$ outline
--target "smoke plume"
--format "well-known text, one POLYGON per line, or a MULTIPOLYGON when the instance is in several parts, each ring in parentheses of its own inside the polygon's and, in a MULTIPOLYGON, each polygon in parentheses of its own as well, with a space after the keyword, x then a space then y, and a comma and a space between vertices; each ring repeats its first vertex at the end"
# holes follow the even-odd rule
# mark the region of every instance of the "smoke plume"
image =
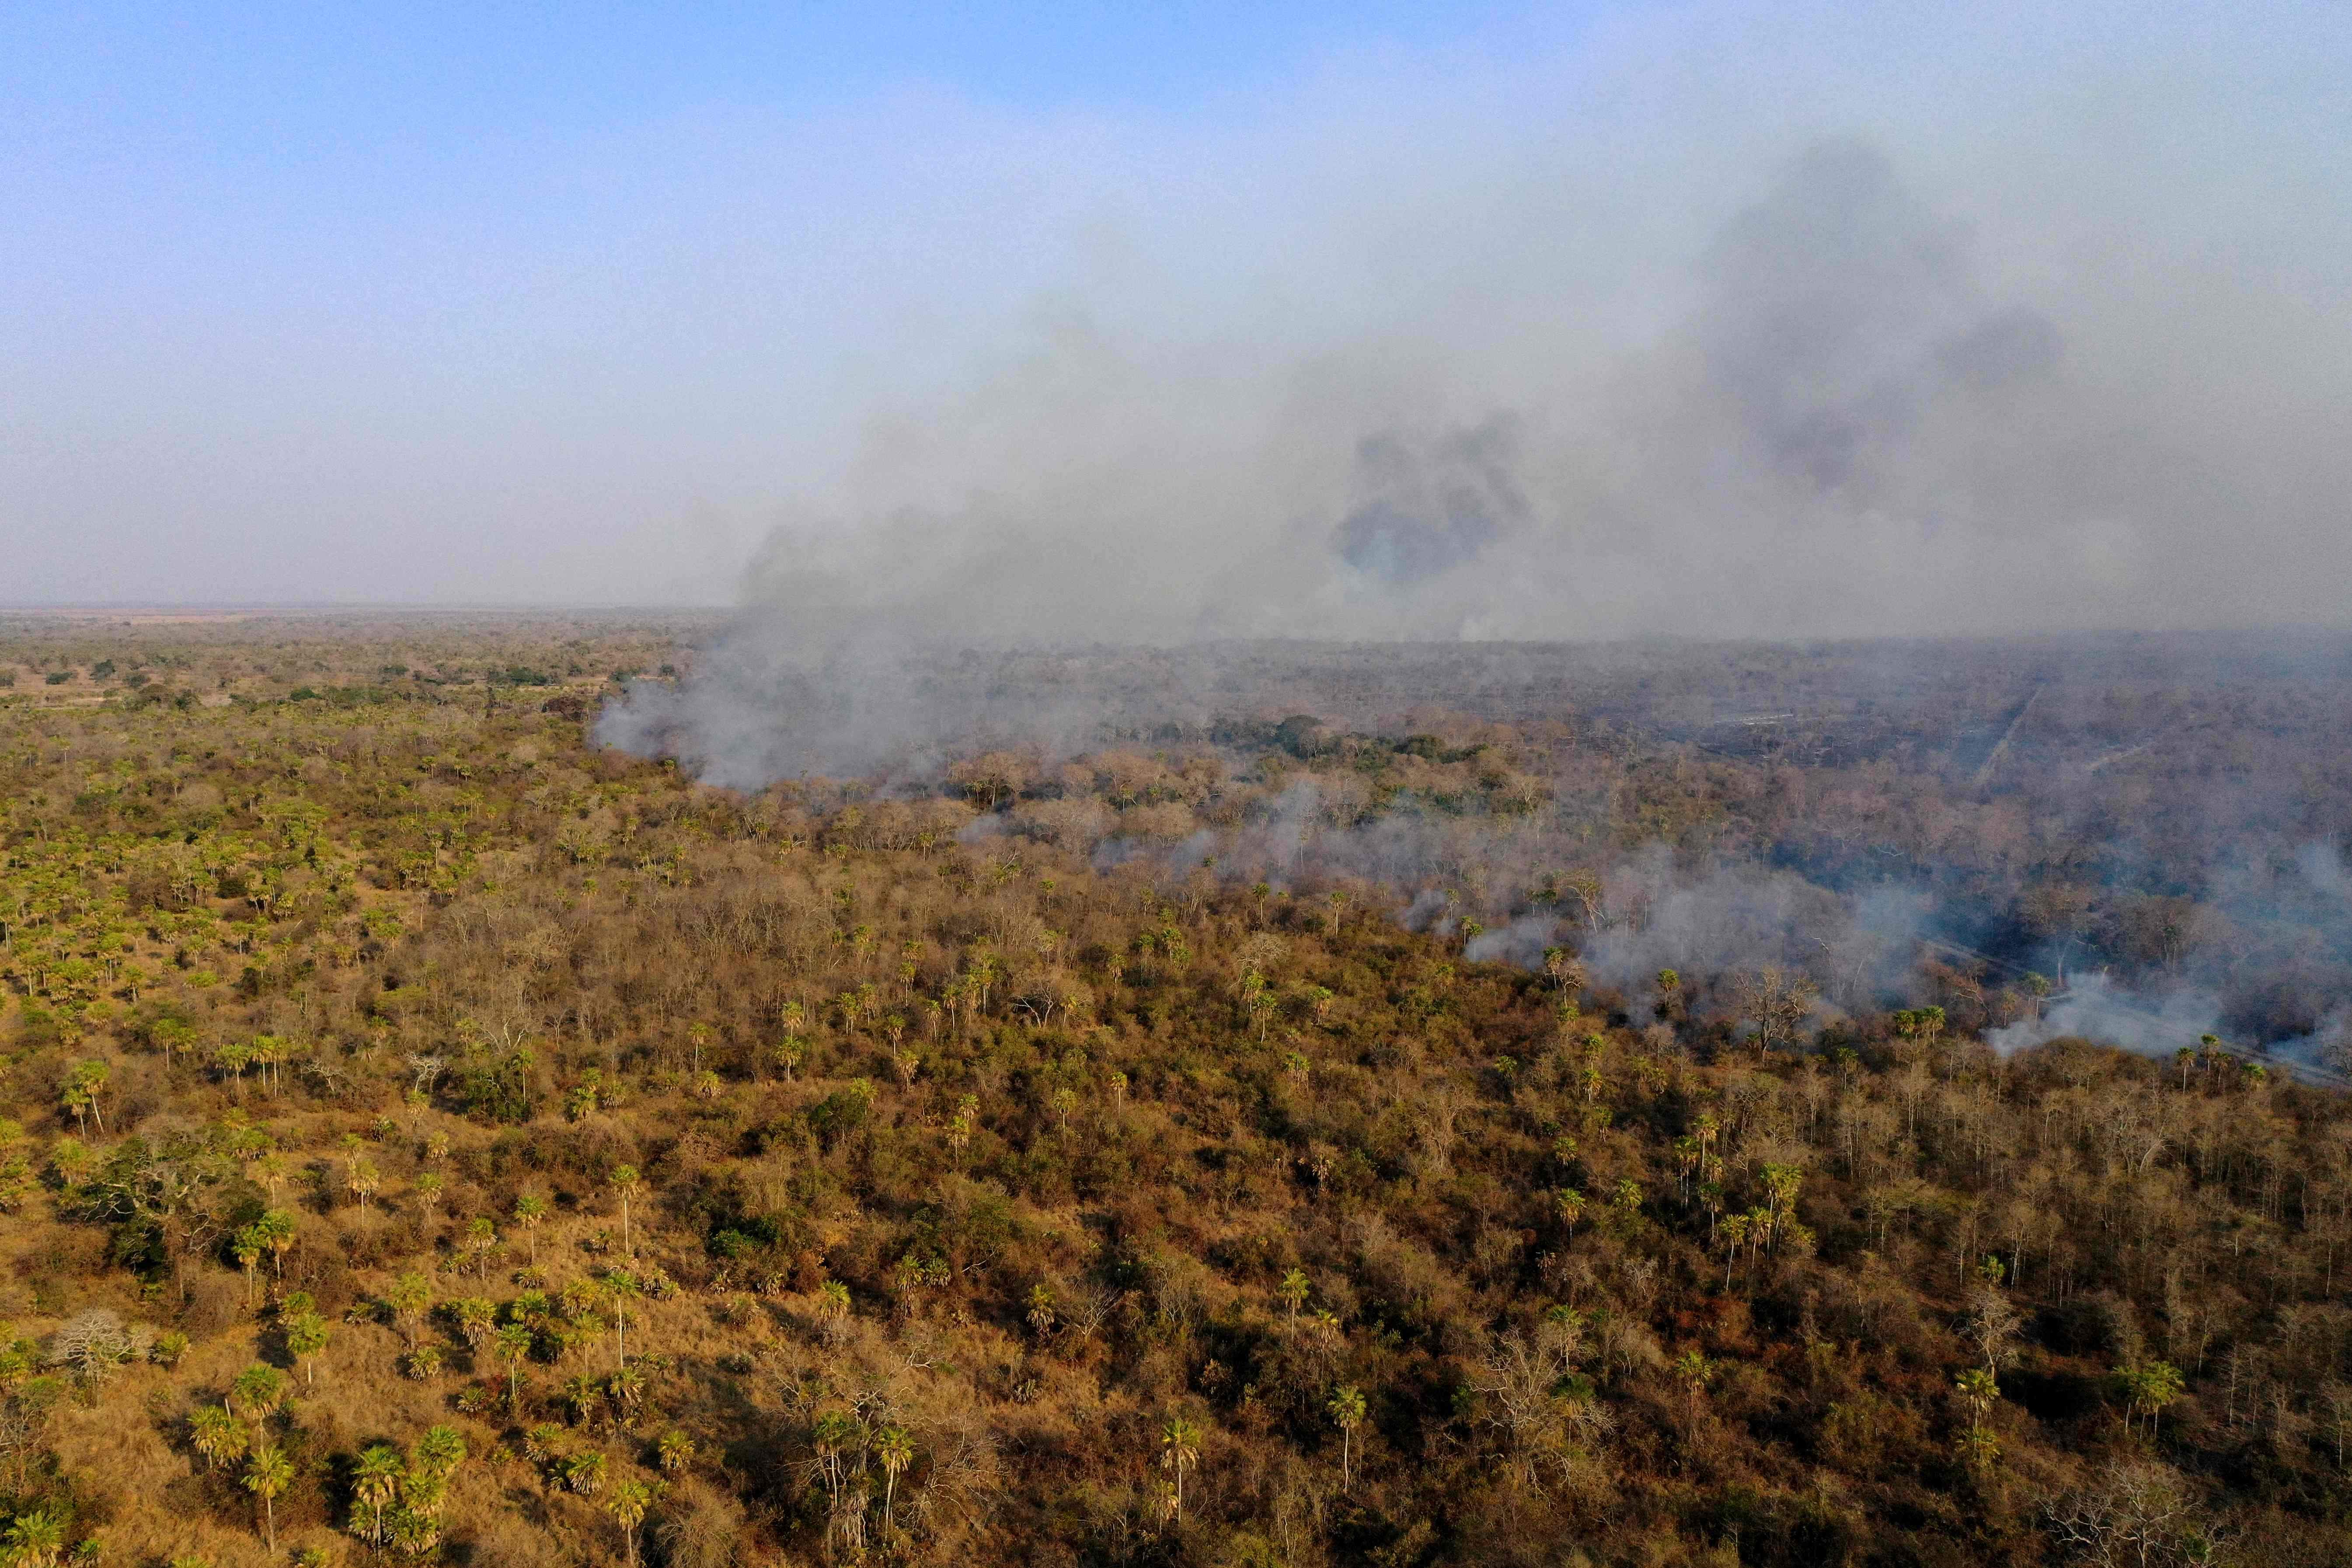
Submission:
MULTIPOLYGON (((2342 623, 2352 451, 2332 430, 2352 394, 2340 190, 2263 228, 2229 192, 2253 169, 2273 184, 2319 163, 2310 118, 2263 120, 2252 76, 2150 99, 2169 64, 2049 51, 2055 75, 1939 79, 1949 105, 1929 124, 1850 79, 1759 135, 1727 129, 1753 109, 1701 69, 1644 110, 1626 108, 1664 73, 1660 40, 1626 37, 1549 147, 1500 159, 1475 129, 1383 172, 1395 145, 1300 158, 1342 196, 1301 198, 1297 255, 1328 270, 1266 284, 1299 301, 1294 319, 1259 304, 1177 325, 1079 285, 1042 306, 1029 347, 951 391, 906 397, 875 416, 842 477, 789 502, 745 576, 745 609, 675 683, 638 683, 605 711, 600 734, 740 788, 809 774, 936 781, 951 754, 1019 744, 1051 761, 1121 737, 1201 736, 1221 713, 1279 714, 1284 695, 1232 676, 1255 639, 1495 644, 1686 635, 1772 638, 2342 623)), ((1874 1005, 1906 986, 1922 933, 1968 936, 1969 916, 1903 882, 1832 891, 1796 873, 1732 866, 1678 873, 1639 855, 1611 874, 1608 919, 1580 928, 1591 971, 1631 994, 1659 968, 1789 966, 1815 973, 1833 1005, 1874 1005)), ((1232 874, 1360 876, 1391 888, 1413 922, 1483 921, 1473 954, 1531 962, 1562 929, 1555 914, 1462 895, 1464 865, 1538 864, 1512 825, 1484 821, 1474 855, 1424 817, 1338 825, 1297 801, 1216 844, 1098 835, 1098 857, 1215 858, 1232 874)), ((2124 1019, 2086 984, 2029 1032, 2124 1019)), ((2181 981, 2188 1012, 2220 994, 2190 957, 2181 981)))

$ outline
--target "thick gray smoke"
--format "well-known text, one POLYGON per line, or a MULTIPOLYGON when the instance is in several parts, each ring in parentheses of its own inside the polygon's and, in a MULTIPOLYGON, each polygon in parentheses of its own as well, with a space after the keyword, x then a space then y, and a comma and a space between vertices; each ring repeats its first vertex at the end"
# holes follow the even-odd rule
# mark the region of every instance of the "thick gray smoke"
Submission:
MULTIPOLYGON (((1239 331, 1155 335, 1076 307, 1049 310, 1034 351, 955 394, 878 418, 844 483, 795 502, 748 573, 745 612, 677 684, 640 684, 604 714, 606 741, 679 755, 711 781, 745 787, 795 774, 935 776, 949 754, 1009 742, 1064 754, 1279 700, 1221 679, 1219 649, 1251 638, 1580 641, 1662 633, 1770 637, 2340 623, 2352 449, 2332 428, 2352 395, 2352 343, 2332 197, 2291 233, 2252 234, 2216 194, 2242 171, 2180 166, 2137 102, 2111 141, 2028 114, 1959 141, 1912 129, 1790 141, 1778 156, 1694 144, 1611 181, 1580 183, 1566 157, 1465 175, 1465 195, 1388 233, 1396 271, 1441 267, 1335 335, 1259 319, 1239 331), (1087 647, 1164 649, 1144 678, 1106 690, 1087 647)), ((1595 978, 1635 995, 1658 968, 1802 968, 1837 1006, 1871 1006, 1903 988, 1934 911, 1908 889, 1843 900, 1788 873, 1672 873, 1638 856, 1611 881, 1612 914, 1577 937, 1595 978)), ((1563 926, 1461 894, 1463 867, 1507 861, 1507 826, 1471 855, 1423 820, 1333 827, 1281 813, 1234 843, 1105 845, 1110 859, 1140 853, 1280 875, 1310 844, 1318 870, 1385 882, 1416 924, 1480 918, 1477 956, 1534 961, 1563 926)), ((2088 981, 2032 1030, 2124 1020, 2088 981)), ((2246 143, 2246 128, 2210 103, 2215 150, 2246 143)))
MULTIPOLYGON (((636 748, 666 743, 730 784, 805 771, 854 773, 922 756, 950 730, 1084 727, 1047 694, 970 693, 915 673, 966 647, 1174 644, 1228 637, 1572 638, 1675 630, 1724 635, 2032 627, 2319 615, 2307 574, 2258 602, 2231 590, 2300 539, 2341 531, 2347 446, 2318 435, 2330 405, 2283 359, 2263 449, 2234 439, 2235 414, 2137 371, 2136 339, 2178 337, 2179 326, 2077 280, 1990 261, 1967 215, 1928 199, 1878 147, 1843 137, 1798 152, 1655 288, 1683 316, 1629 347, 1581 324, 1586 304, 1569 289, 1554 300, 1539 363, 1463 324, 1458 342, 1407 346, 1391 336, 1290 359, 1153 361, 1073 322, 1038 356, 963 402, 878 431, 846 512, 815 506, 774 531, 748 578, 749 608, 680 689, 642 688, 607 717, 606 738, 636 748), (2242 530, 2227 574, 2198 565, 2217 540, 2242 530)), ((2218 398, 2244 366, 2223 361, 2200 374, 2218 398)))
POLYGON ((2029 306, 1990 303, 1979 281, 1966 226, 1937 216, 1902 187, 1885 158, 1850 140, 1818 146, 1803 153, 1769 198, 1733 219, 1701 262, 1709 294, 1696 327, 1710 382, 1738 416, 1753 454, 1769 470, 1825 496, 1900 484, 1916 442, 1958 404, 2004 414, 2058 369, 2063 342, 2056 327, 2029 306))

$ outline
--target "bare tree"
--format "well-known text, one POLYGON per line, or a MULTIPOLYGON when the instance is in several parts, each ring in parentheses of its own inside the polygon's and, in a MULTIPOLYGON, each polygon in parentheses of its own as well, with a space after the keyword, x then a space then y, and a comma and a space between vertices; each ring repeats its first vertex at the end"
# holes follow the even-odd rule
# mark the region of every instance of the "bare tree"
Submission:
POLYGON ((2105 1568, 2164 1568, 2212 1562, 2219 1542, 2202 1521, 2176 1473, 2164 1466, 2142 1461, 2119 1461, 2110 1466, 2095 1485, 2066 1497, 2049 1510, 2049 1523, 2055 1538, 2075 1559, 2105 1568))
POLYGON ((1739 1017, 1757 1025, 1756 1043, 1760 1053, 1793 1046, 1813 1009, 1818 992, 1811 979, 1801 972, 1771 965, 1742 975, 1735 985, 1734 1001, 1739 1017))

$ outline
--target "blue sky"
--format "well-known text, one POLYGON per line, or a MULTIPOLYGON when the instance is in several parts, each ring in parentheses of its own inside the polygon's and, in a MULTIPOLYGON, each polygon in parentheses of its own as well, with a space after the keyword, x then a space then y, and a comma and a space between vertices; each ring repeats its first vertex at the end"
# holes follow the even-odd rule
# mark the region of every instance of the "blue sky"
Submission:
POLYGON ((2275 296, 2325 318, 2342 293, 2345 24, 2324 6, 1937 5, 1685 4, 930 7, 0 5, 0 603, 172 600, 723 601, 772 530, 853 531, 908 506, 946 508, 1123 464, 1142 443, 1252 451, 1249 483, 1310 520, 1333 507, 1360 426, 1524 416, 1533 428, 1572 419, 1576 379, 1672 347, 1709 235, 1814 137, 1864 134, 1971 233, 2003 281, 2093 320, 2149 300, 2084 292, 2086 270, 2124 243, 2154 298, 2201 268, 2232 300, 2275 296), (1275 477, 1251 466, 1306 405, 1332 460, 1275 477), (1181 404, 1196 412, 1175 437, 1135 410, 1181 404))

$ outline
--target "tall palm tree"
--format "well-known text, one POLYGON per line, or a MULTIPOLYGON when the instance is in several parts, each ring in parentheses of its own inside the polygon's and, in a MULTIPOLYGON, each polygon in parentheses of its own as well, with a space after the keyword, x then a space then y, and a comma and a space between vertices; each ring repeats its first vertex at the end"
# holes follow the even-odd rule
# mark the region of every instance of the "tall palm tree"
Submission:
POLYGON ((616 1487, 604 1506, 623 1530, 628 1562, 633 1568, 637 1560, 637 1530, 645 1516, 650 1502, 650 1492, 643 1483, 630 1479, 616 1487))
POLYGON ((215 1468, 242 1456, 249 1442, 249 1433, 227 1407, 208 1405, 198 1407, 191 1416, 193 1444, 210 1468, 215 1468))
POLYGON ((634 1256, 630 1237, 630 1207, 632 1197, 640 1185, 640 1173, 634 1165, 623 1164, 614 1167, 607 1177, 608 1184, 618 1194, 623 1206, 625 1254, 634 1256))
POLYGON ((1198 1463, 1202 1435, 1201 1427, 1189 1417, 1180 1414, 1171 1415, 1163 1425, 1161 1436, 1163 1449, 1161 1462, 1173 1475, 1175 1517, 1180 1524, 1182 1517, 1182 1486, 1186 1470, 1198 1463))
POLYGON ((405 1467, 399 1452, 389 1445, 377 1444, 362 1452, 355 1468, 353 1492, 356 1504, 367 1510, 368 1527, 365 1534, 372 1547, 380 1548, 385 1536, 389 1513, 397 1495, 405 1467))
POLYGON ((251 1421, 265 1416, 281 1403, 285 1395, 284 1378, 276 1369, 263 1363, 256 1363, 238 1374, 232 1385, 231 1396, 236 1405, 242 1407, 245 1420, 251 1421))
POLYGON ((550 1208, 547 1199, 536 1194, 527 1193, 517 1198, 513 1217, 524 1229, 530 1241, 531 1266, 536 1268, 536 1230, 548 1215, 550 1208))
POLYGON ((299 1313, 286 1324, 285 1334, 288 1350, 303 1360, 306 1386, 315 1385, 315 1361, 327 1346, 331 1336, 327 1323, 321 1315, 314 1311, 299 1313))
POLYGON ((247 1466, 243 1484, 263 1502, 268 1543, 271 1555, 275 1555, 274 1500, 293 1480, 293 1467, 282 1450, 273 1445, 265 1444, 255 1451, 247 1466))
POLYGON ((640 1285, 635 1276, 625 1270, 615 1269, 604 1276, 604 1286, 613 1308, 616 1338, 616 1362, 619 1370, 625 1370, 625 1317, 628 1300, 639 1293, 640 1285))
POLYGON ((412 1468, 438 1479, 446 1479, 467 1458, 467 1447, 459 1429, 446 1425, 436 1425, 426 1431, 415 1445, 412 1459, 412 1468))
POLYGON ((887 1541, 893 1525, 896 1483, 900 1474, 910 1465, 916 1451, 911 1435, 902 1426, 892 1425, 882 1428, 876 1438, 876 1455, 885 1472, 886 1485, 885 1536, 887 1541))
POLYGON ((508 1367, 509 1380, 509 1403, 510 1415, 518 1405, 520 1368, 530 1353, 534 1341, 533 1331, 522 1323, 510 1323, 500 1328, 496 1334, 496 1355, 508 1367))
POLYGON ((1364 1420, 1367 1411, 1367 1403, 1361 1392, 1352 1385, 1341 1385, 1333 1393, 1327 1405, 1328 1412, 1343 1433, 1343 1487, 1348 1484, 1351 1476, 1351 1448, 1352 1432, 1364 1420))

